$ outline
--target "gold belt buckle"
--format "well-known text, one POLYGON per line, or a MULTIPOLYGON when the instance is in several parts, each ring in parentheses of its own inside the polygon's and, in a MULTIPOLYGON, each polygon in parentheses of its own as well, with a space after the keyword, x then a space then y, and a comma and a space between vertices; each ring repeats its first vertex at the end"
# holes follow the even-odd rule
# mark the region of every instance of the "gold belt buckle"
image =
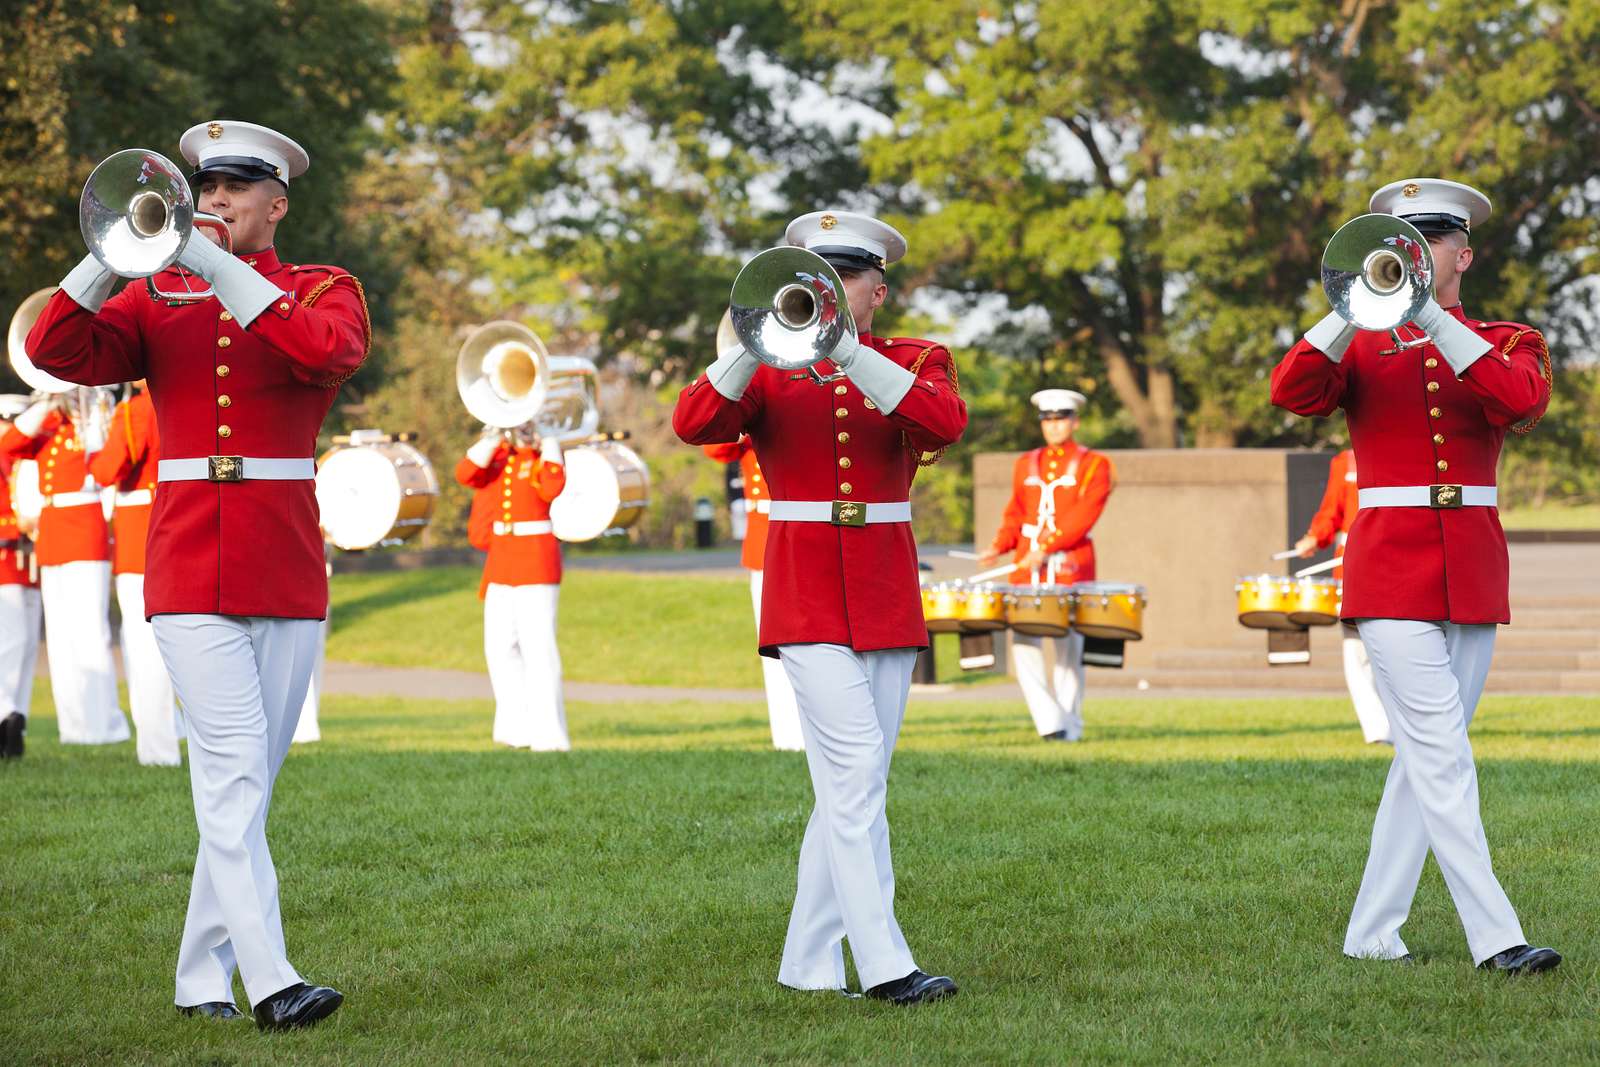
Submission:
POLYGON ((209 456, 208 461, 208 480, 212 482, 238 482, 244 480, 243 465, 243 456, 209 456))
POLYGON ((832 504, 832 512, 831 523, 835 525, 848 526, 864 526, 866 522, 866 505, 854 501, 834 500, 832 504))
POLYGON ((1437 509, 1453 509, 1460 508, 1463 504, 1463 486, 1458 484, 1434 484, 1429 487, 1429 497, 1430 507, 1437 509))

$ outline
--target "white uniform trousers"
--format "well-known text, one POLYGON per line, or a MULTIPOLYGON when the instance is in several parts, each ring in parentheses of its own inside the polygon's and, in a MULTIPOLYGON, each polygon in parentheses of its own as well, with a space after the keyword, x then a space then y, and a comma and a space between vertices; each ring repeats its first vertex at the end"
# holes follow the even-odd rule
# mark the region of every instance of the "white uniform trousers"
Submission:
POLYGON ((178 960, 175 1002, 181 1006, 232 999, 232 980, 237 967, 252 1005, 302 979, 287 960, 279 908, 277 878, 265 834, 274 781, 288 750, 315 656, 318 621, 195 614, 162 614, 152 619, 156 638, 185 712, 193 797, 200 840, 178 960))
POLYGON ((292 740, 293 744, 320 741, 319 703, 323 688, 326 643, 331 621, 331 613, 320 623, 313 671, 307 687, 305 698, 292 740))
POLYGON ((1355 626, 1348 623, 1341 623, 1344 671, 1348 689, 1365 741, 1369 743, 1390 742, 1392 737, 1387 714, 1377 691, 1368 654, 1355 626))
POLYGON ((39 568, 52 693, 57 713, 60 742, 64 744, 110 744, 130 739, 129 725, 118 704, 115 664, 112 656, 110 616, 111 565, 109 561, 79 561, 39 568))
POLYGON ((565 716, 560 659, 556 636, 559 584, 509 585, 491 583, 486 590, 484 613, 484 649, 496 706, 492 737, 496 743, 542 751, 565 751, 571 749, 565 716))
POLYGON ((1048 638, 1017 633, 1011 633, 1013 667, 1029 711, 1041 736, 1063 731, 1070 740, 1080 740, 1083 732, 1082 708, 1085 678, 1083 635, 1075 631, 1062 638, 1048 638), (1047 678, 1042 647, 1047 640, 1053 644, 1054 664, 1047 678))
POLYGON ((846 987, 841 940, 847 937, 863 989, 908 975, 917 967, 893 912, 894 884, 886 810, 886 788, 891 756, 902 721, 916 657, 915 649, 899 649, 859 653, 844 645, 819 643, 780 646, 782 661, 797 697, 815 802, 800 850, 797 888, 778 977, 781 984, 800 989, 838 989, 846 987))
POLYGON ((120 639, 124 670, 128 684, 130 709, 134 725, 137 757, 140 764, 174 766, 181 765, 177 731, 177 712, 173 687, 155 640, 153 628, 144 616, 144 573, 125 573, 114 576, 122 621, 120 639))
MULTIPOLYGON (((794 690, 781 661, 763 656, 758 657, 761 663, 773 745, 780 750, 801 751, 805 747, 794 690)), ((758 632, 760 623, 763 582, 763 570, 750 571, 751 592, 758 632)))
POLYGON ((40 635, 42 612, 40 591, 36 588, 19 584, 0 584, 0 720, 14 712, 19 712, 26 718, 29 714, 40 635))
POLYGON ((1467 730, 1489 670, 1496 633, 1494 625, 1464 625, 1410 620, 1368 619, 1357 623, 1394 736, 1395 752, 1372 832, 1371 851, 1345 939, 1345 954, 1365 958, 1398 958, 1408 952, 1399 932, 1408 915, 1427 854, 1431 847, 1456 907, 1476 963, 1525 941, 1519 920, 1494 874, 1481 820, 1476 772, 1467 730))

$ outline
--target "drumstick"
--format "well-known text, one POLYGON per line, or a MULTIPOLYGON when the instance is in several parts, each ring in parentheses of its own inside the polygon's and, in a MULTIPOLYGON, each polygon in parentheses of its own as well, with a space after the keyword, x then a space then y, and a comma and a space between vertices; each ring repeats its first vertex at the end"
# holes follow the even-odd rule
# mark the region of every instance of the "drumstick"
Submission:
POLYGON ((1008 574, 1015 569, 1014 565, 1005 565, 973 575, 963 580, 969 583, 975 583, 985 581, 1008 574))
POLYGON ((1289 559, 1299 555, 1297 550, 1292 548, 1280 552, 1274 553, 1270 558, 1274 561, 1279 561, 1289 559))
POLYGON ((958 559, 973 561, 981 560, 982 558, 978 553, 961 550, 947 550, 947 556, 958 559))
POLYGON ((1304 568, 1294 572, 1294 577, 1298 578, 1305 577, 1325 571, 1333 569, 1342 565, 1344 561, 1342 556, 1328 561, 1304 568))

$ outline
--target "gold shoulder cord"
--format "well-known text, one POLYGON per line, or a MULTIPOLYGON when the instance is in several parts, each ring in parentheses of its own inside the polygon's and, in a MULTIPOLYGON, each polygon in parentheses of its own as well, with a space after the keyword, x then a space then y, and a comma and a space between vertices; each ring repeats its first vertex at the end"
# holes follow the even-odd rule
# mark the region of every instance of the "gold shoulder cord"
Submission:
MULTIPOLYGON (((1524 336, 1531 334, 1535 341, 1540 354, 1541 374, 1553 393, 1553 366, 1548 346, 1541 332, 1535 329, 1529 328, 1516 331, 1502 347, 1501 352, 1508 357, 1524 336)), ((1531 418, 1511 426, 1512 431, 1519 434, 1527 434, 1542 420, 1543 412, 1531 418)))
MULTIPOLYGON (((301 301, 302 306, 309 309, 327 291, 340 281, 348 281, 354 286, 359 298, 363 317, 364 347, 362 363, 370 353, 372 332, 369 311, 363 287, 358 278, 348 274, 334 274, 316 285, 301 301)), ((321 384, 325 387, 335 388, 341 385, 360 369, 361 362, 356 367, 337 377, 321 384)))
MULTIPOLYGON (((922 452, 912 445, 907 434, 902 431, 902 439, 910 450, 917 455, 917 463, 919 467, 927 467, 937 463, 947 450, 948 446, 933 452, 922 452)), ((948 375, 951 386, 956 395, 960 395, 957 369, 951 353, 948 360, 948 375)), ((922 351, 909 369, 915 376, 928 357, 934 350, 934 346, 929 346, 922 351)))

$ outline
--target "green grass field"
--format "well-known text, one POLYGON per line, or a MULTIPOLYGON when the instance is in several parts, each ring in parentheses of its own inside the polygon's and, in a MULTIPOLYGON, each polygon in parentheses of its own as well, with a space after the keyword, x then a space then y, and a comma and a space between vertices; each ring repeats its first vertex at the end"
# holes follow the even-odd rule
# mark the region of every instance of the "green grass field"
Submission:
POLYGON ((1505 529, 1520 529, 1593 530, 1600 529, 1600 504, 1593 504, 1569 506, 1553 504, 1537 509, 1508 509, 1499 512, 1502 523, 1505 529))
POLYGON ((809 791, 800 755, 770 752, 760 705, 571 706, 574 753, 544 756, 491 748, 489 704, 327 698, 322 743, 294 750, 279 781, 271 831, 292 958, 306 974, 342 988, 346 1007, 319 1029, 282 1036, 175 1015, 171 975, 196 840, 186 772, 136 767, 130 746, 62 748, 42 691, 25 760, 0 767, 0 1059, 22 1063, 555 1063, 1426 1062, 1591 1062, 1600 1057, 1600 936, 1593 919, 1600 897, 1600 698, 1498 698, 1485 701, 1474 736, 1496 866, 1532 937, 1569 956, 1554 975, 1520 982, 1474 971, 1441 879, 1430 864, 1406 935, 1420 967, 1346 961, 1339 950, 1387 754, 1362 745, 1345 701, 1090 699, 1088 741, 1076 746, 1038 744, 1019 705, 972 700, 912 706, 890 789, 900 916, 921 964, 961 982, 957 999, 914 1011, 782 989, 774 982, 809 791))

